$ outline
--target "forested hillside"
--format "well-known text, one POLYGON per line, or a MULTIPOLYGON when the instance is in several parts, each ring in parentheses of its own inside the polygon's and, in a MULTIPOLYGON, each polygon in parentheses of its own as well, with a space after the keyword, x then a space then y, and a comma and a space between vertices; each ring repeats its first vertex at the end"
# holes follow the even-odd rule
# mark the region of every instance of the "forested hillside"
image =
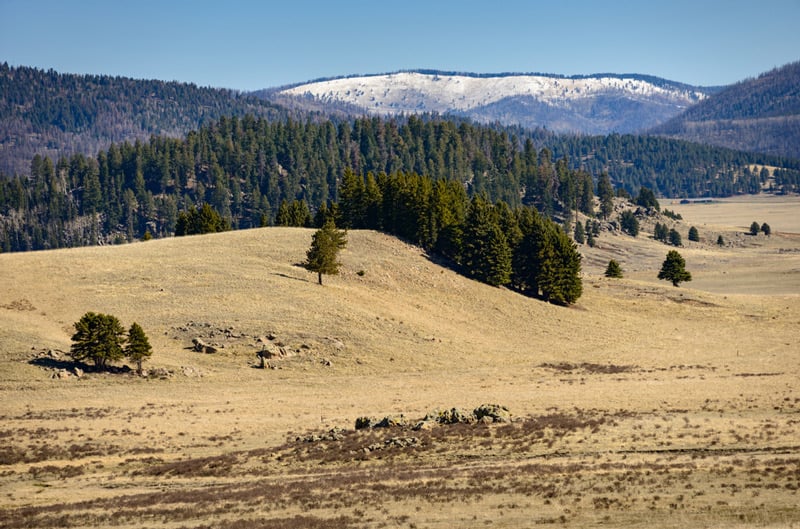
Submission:
POLYGON ((28 174, 32 157, 36 154, 47 155, 53 158, 78 153, 94 155, 114 142, 145 140, 152 135, 179 137, 221 116, 250 114, 273 119, 283 119, 287 116, 286 110, 257 98, 240 94, 226 89, 202 88, 192 84, 96 75, 81 75, 65 74, 26 67, 11 67, 6 63, 0 64, 0 172, 8 174, 28 174))
POLYGON ((763 74, 756 78, 743 81, 730 86, 688 109, 684 113, 653 129, 654 133, 738 149, 800 158, 800 62, 795 62, 763 74))
MULTIPOLYGON (((523 203, 533 205, 548 217, 567 209, 589 211, 595 180, 602 171, 608 171, 613 183, 634 193, 644 183, 660 194, 691 196, 755 192, 770 172, 749 170, 752 163, 782 164, 779 159, 695 146, 670 140, 624 136, 573 139, 543 134, 538 138, 553 148, 539 148, 534 140, 487 127, 438 119, 409 118, 404 122, 374 118, 343 122, 302 123, 291 120, 278 122, 247 116, 243 118, 223 118, 181 138, 153 137, 147 142, 114 144, 93 158, 79 154, 54 160, 36 155, 30 164, 30 175, 0 179, 0 216, 3 251, 14 251, 73 246, 139 238, 147 232, 159 238, 174 233, 179 212, 207 202, 235 228, 242 229, 276 222, 281 203, 294 201, 313 212, 330 201, 338 201, 342 176, 347 168, 359 175, 404 172, 460 183, 469 197, 482 193, 492 202, 503 201, 513 208, 523 203)), ((796 189, 799 173, 796 163, 786 173, 796 189)))
POLYGON ((722 197, 740 194, 760 192, 770 177, 774 177, 772 191, 789 192, 800 190, 800 160, 740 151, 698 143, 652 136, 622 135, 613 134, 606 136, 567 136, 551 137, 547 142, 557 158, 566 156, 576 164, 596 175, 607 171, 615 184, 634 194, 642 185, 652 189, 662 196, 673 197, 722 197), (769 166, 779 168, 767 175, 757 168, 769 166))

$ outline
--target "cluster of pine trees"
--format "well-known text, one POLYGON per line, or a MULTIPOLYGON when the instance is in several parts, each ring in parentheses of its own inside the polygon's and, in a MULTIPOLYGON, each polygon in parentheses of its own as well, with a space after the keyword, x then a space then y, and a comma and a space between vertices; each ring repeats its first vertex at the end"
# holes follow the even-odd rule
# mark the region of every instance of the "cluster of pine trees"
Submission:
POLYGON ((348 170, 344 175, 338 203, 325 208, 318 222, 327 222, 326 213, 342 227, 380 230, 419 244, 433 254, 443 257, 468 276, 494 286, 508 285, 524 293, 558 304, 573 304, 582 294, 581 273, 581 256, 575 244, 556 223, 542 215, 533 207, 520 206, 513 208, 501 200, 491 204, 485 194, 475 194, 469 199, 463 185, 453 180, 435 180, 426 176, 404 172, 358 175, 348 170))

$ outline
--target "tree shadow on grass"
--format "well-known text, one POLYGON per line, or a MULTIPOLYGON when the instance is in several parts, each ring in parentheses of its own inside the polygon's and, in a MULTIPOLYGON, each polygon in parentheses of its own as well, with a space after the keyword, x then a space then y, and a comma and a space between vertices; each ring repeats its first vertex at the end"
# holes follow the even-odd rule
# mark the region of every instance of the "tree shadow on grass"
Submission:
POLYGON ((59 369, 72 370, 78 368, 85 371, 91 368, 80 362, 74 361, 74 360, 55 358, 44 356, 32 359, 28 362, 29 364, 48 369, 52 369, 61 370, 59 369))
POLYGON ((131 373, 133 370, 130 366, 126 365, 119 366, 113 365, 101 367, 65 358, 59 358, 47 356, 40 356, 29 360, 28 364, 46 369, 59 370, 64 370, 72 372, 78 369, 86 373, 100 373, 123 374, 131 373))

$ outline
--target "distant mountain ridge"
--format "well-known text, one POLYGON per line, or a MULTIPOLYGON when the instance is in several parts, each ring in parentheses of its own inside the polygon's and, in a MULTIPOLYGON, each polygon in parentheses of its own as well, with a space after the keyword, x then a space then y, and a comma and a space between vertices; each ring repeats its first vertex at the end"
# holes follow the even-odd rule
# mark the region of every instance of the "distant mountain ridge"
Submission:
POLYGON ((275 96, 294 98, 300 105, 304 101, 311 105, 347 105, 371 114, 392 115, 428 112, 461 116, 480 122, 498 122, 504 125, 518 125, 530 128, 543 127, 556 132, 576 132, 592 134, 603 134, 613 132, 632 132, 652 127, 667 120, 707 97, 717 89, 696 87, 651 76, 632 74, 605 74, 570 76, 547 74, 475 74, 426 70, 418 70, 383 74, 341 77, 304 83, 274 91, 275 96))
POLYGON ((800 158, 800 60, 765 73, 753 79, 744 80, 729 87, 689 108, 685 112, 654 128, 650 132, 674 138, 706 143, 729 148, 800 158))
POLYGON ((152 135, 179 137, 223 116, 252 114, 259 117, 284 118, 288 115, 286 110, 256 97, 227 89, 200 87, 189 83, 141 80, 115 76, 67 74, 27 67, 12 67, 0 61, 0 172, 24 174, 30 172, 30 161, 36 153, 54 158, 75 153, 93 154, 115 142, 146 140, 152 135))

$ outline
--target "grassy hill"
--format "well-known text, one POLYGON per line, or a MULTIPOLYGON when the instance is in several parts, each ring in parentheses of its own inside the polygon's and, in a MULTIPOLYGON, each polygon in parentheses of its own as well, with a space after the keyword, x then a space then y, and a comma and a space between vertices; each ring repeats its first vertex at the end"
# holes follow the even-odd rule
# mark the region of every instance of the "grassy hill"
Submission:
POLYGON ((687 525, 788 527, 800 520, 796 499, 800 465, 797 325, 800 320, 800 239, 790 222, 798 203, 741 205, 733 223, 730 208, 682 210, 683 217, 700 228, 701 240, 680 250, 696 280, 678 289, 654 278, 668 247, 645 236, 601 235, 599 248, 584 251, 584 294, 573 308, 557 307, 466 279, 426 258, 417 248, 376 232, 350 231, 342 274, 319 286, 314 275, 295 265, 304 258, 312 230, 269 228, 114 246, 0 255, 4 288, 0 294, 0 436, 0 525, 8 527, 151 527, 166 523, 184 527, 265 527, 488 526, 529 527, 532 521, 578 527, 609 525, 683 527, 687 525), (71 365, 57 350, 68 351, 73 323, 89 310, 114 314, 127 326, 135 320, 144 327, 156 352, 147 367, 173 372, 164 378, 91 373, 52 379, 71 365), (430 411, 457 407, 468 411, 485 402, 507 406, 516 420, 510 424, 437 426, 414 431, 410 426, 430 411), (354 431, 356 417, 402 415, 410 425, 354 431), (289 357, 269 360, 274 369, 257 369, 255 353, 265 346, 284 348, 289 357), (772 238, 741 235, 755 215, 774 226, 772 238), (601 272, 612 255, 622 263, 626 279, 605 280, 601 272), (218 354, 202 354, 191 350, 193 337, 218 345, 218 354), (714 242, 720 232, 732 244, 719 249, 714 242), (786 211, 786 218, 764 218, 768 211, 786 211))

